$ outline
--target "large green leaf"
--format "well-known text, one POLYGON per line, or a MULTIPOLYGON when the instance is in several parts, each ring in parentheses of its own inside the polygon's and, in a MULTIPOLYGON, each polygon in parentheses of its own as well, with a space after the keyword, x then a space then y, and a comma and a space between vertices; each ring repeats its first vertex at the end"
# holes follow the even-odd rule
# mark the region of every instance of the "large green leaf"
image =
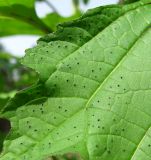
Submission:
POLYGON ((17 111, 7 111, 7 106, 2 116, 10 118, 12 128, 11 132, 4 144, 3 153, 0 160, 42 160, 51 155, 63 154, 69 152, 79 152, 84 159, 97 160, 151 160, 151 132, 150 128, 151 122, 151 86, 150 82, 151 74, 150 70, 151 66, 151 59, 150 55, 151 49, 151 32, 150 28, 151 22, 151 7, 150 0, 145 1, 123 6, 110 6, 98 8, 90 11, 78 20, 60 25, 59 30, 55 33, 47 36, 39 40, 37 47, 28 50, 26 55, 22 62, 26 65, 33 68, 39 72, 41 82, 46 89, 46 95, 35 98, 35 94, 32 102, 30 98, 26 101, 18 102, 19 106, 14 107, 17 111))

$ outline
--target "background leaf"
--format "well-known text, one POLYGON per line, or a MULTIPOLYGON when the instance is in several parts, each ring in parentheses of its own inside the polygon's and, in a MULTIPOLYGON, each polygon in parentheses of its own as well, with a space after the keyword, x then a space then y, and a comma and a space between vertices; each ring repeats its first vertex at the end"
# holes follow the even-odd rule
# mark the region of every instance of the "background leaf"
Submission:
POLYGON ((35 0, 21 0, 23 1, 17 0, 6 0, 8 1, 3 0, 1 1, 0 2, 0 16, 8 18, 6 17, 14 18, 18 20, 23 21, 27 23, 28 23, 33 26, 37 29, 42 31, 43 32, 47 33, 51 32, 51 29, 40 20, 37 16, 35 11, 34 4, 35 0))
POLYGON ((43 35, 43 31, 40 30, 35 28, 34 26, 22 21, 12 18, 6 18, 2 17, 4 18, 0 18, 0 37, 8 36, 12 35, 21 34, 25 34, 29 35, 27 34, 39 35, 43 35))

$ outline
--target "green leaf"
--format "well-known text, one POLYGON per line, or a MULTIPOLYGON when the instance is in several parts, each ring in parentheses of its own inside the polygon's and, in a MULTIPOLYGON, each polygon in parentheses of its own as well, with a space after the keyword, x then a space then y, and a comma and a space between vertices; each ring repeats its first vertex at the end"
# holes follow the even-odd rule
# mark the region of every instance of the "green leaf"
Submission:
MULTIPOLYGON (((1 0, 0 3, 0 20, 2 17, 2 19, 0 22, 1 23, 4 25, 2 22, 2 20, 7 21, 8 21, 8 23, 13 23, 14 28, 16 24, 16 26, 20 26, 19 25, 26 27, 31 28, 32 26, 38 30, 44 33, 48 33, 51 32, 51 29, 40 20, 37 16, 35 11, 34 4, 35 0, 10 0, 4 1, 6 0, 1 0), (14 18, 15 20, 15 22, 9 21, 8 20, 7 18, 14 18), (26 24, 19 22, 21 21, 25 22, 30 25, 27 25, 26 24)), ((36 30, 35 31, 36 33, 36 30)))
MULTIPOLYGON (((116 5, 98 8, 90 11, 78 20, 60 25, 57 32, 40 39, 36 47, 27 51, 27 54, 22 61, 26 65, 33 68, 40 73, 40 79, 42 84, 46 89, 46 95, 27 100, 15 107, 16 111, 7 111, 3 113, 3 116, 8 118, 11 122, 12 128, 11 132, 5 141, 1 160, 42 160, 53 155, 61 155, 65 153, 79 153, 83 159, 96 160, 149 160, 151 157, 151 152, 150 148, 151 144, 151 132, 150 128, 151 122, 151 88, 150 82, 151 74, 150 70, 151 66, 151 59, 150 55, 151 49, 151 32, 150 28, 151 22, 151 1, 147 0, 129 5, 119 6, 116 5)), ((20 103, 19 98, 16 102, 20 103)))
POLYGON ((0 18, 0 37, 13 35, 20 34, 28 34, 39 35, 43 35, 43 32, 41 30, 37 29, 33 26, 25 22, 11 18, 0 18))

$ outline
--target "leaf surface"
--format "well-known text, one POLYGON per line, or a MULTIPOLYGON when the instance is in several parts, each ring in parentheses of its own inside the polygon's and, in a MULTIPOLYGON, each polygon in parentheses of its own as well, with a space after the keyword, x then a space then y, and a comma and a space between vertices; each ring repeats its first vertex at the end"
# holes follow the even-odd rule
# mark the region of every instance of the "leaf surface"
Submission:
POLYGON ((6 110, 3 116, 9 117, 12 127, 11 132, 5 141, 1 160, 41 160, 52 155, 56 155, 71 152, 79 152, 83 159, 98 160, 151 160, 151 154, 150 148, 151 144, 151 132, 150 128, 151 122, 151 112, 150 103, 151 95, 150 82, 151 74, 150 70, 151 66, 151 60, 150 56, 151 46, 151 32, 150 28, 151 20, 151 1, 141 1, 130 5, 120 6, 110 6, 98 8, 90 11, 78 20, 60 25, 59 30, 55 33, 40 39, 36 47, 27 51, 27 54, 22 61, 26 65, 33 68, 39 72, 41 82, 45 87, 47 91, 45 96, 38 97, 32 101, 29 99, 25 102, 21 103, 20 106, 15 107, 16 111, 11 112, 6 110), (102 24, 99 18, 102 17, 102 24))

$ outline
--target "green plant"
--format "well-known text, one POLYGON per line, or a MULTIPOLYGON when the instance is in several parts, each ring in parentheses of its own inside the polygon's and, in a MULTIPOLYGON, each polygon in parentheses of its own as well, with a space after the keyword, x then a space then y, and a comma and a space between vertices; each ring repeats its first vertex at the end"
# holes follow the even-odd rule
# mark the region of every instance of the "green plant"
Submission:
POLYGON ((151 132, 150 128, 151 122, 151 86, 150 82, 151 74, 151 59, 150 55, 151 49, 151 32, 150 28, 151 22, 151 0, 143 0, 127 5, 116 5, 100 7, 91 10, 87 12, 80 18, 71 22, 60 24, 56 32, 45 36, 40 39, 37 46, 26 51, 26 56, 20 61, 26 66, 36 70, 39 74, 39 81, 33 86, 16 94, 1 111, 1 117, 10 119, 12 128, 9 135, 5 138, 1 160, 42 160, 54 155, 61 155, 67 153, 79 153, 83 159, 98 160, 147 160, 151 158, 151 132))

